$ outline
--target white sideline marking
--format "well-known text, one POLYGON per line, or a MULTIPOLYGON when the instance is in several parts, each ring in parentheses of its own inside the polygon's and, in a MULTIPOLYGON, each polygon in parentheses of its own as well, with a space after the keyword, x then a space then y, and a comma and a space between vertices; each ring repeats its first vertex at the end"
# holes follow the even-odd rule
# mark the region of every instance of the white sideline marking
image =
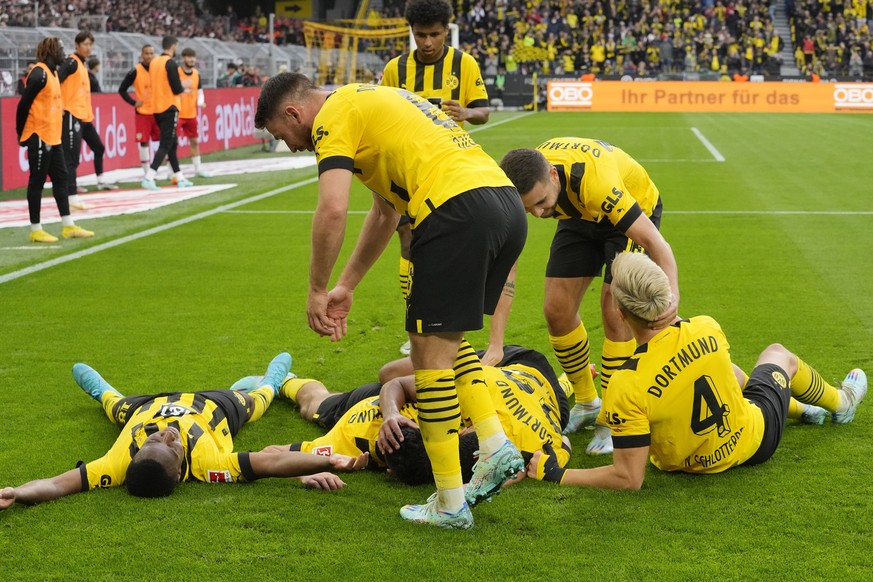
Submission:
POLYGON ((2 284, 39 271, 130 242, 156 234, 247 204, 265 199, 286 191, 317 182, 319 178, 315 177, 282 187, 232 203, 222 205, 210 210, 126 236, 63 256, 40 263, 0 276, 0 284, 2 284))
POLYGON ((478 126, 467 130, 467 133, 470 134, 483 130, 489 129, 530 115, 536 113, 531 111, 532 112, 527 112, 496 122, 478 126))
POLYGON ((8 250, 37 251, 42 250, 59 249, 63 247, 60 245, 41 245, 39 246, 18 246, 4 247, 0 247, 0 250, 8 250))
MULTIPOLYGON (((253 202, 268 198, 277 194, 316 182, 318 178, 312 178, 229 204, 223 205, 195 215, 98 245, 22 269, 0 276, 0 284, 8 282, 42 270, 133 241, 220 213, 231 212, 235 208, 253 202)), ((467 133, 473 133, 480 130, 498 126, 530 115, 535 112, 527 112, 484 126, 470 129, 467 133)), ((235 211, 239 213, 264 213, 311 214, 315 211, 235 211)), ((368 211, 350 211, 351 214, 366 214, 368 211)))
POLYGON ((692 126, 691 130, 713 156, 717 162, 725 162, 725 158, 705 136, 696 128, 692 126))
POLYGON ((640 163, 709 163, 716 163, 720 160, 710 159, 684 159, 674 158, 672 159, 635 159, 640 163))

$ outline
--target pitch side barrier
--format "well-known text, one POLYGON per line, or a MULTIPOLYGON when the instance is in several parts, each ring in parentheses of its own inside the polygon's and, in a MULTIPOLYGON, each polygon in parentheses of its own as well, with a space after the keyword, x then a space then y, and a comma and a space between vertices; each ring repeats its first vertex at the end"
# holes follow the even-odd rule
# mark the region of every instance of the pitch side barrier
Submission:
POLYGON ((598 81, 588 82, 561 80, 550 80, 546 86, 548 111, 643 112, 765 112, 796 113, 873 113, 873 83, 834 82, 806 83, 754 83, 675 81, 632 82, 612 81, 598 81))
MULTIPOLYGON (((252 135, 257 104, 260 88, 205 89, 206 107, 200 109, 198 114, 201 154, 259 143, 252 135)), ((136 142, 134 108, 122 100, 117 93, 91 94, 95 115, 94 124, 105 145, 104 170, 138 167, 140 162, 136 142)), ((26 148, 19 147, 16 131, 16 112, 19 97, 0 98, 0 155, 3 159, 0 174, 0 186, 4 190, 26 186, 29 174, 26 148)), ((79 174, 93 173, 93 153, 83 142, 79 170, 79 174)), ((190 156, 187 138, 179 138, 179 158, 190 156)), ((157 142, 152 142, 152 153, 157 149, 157 142)))

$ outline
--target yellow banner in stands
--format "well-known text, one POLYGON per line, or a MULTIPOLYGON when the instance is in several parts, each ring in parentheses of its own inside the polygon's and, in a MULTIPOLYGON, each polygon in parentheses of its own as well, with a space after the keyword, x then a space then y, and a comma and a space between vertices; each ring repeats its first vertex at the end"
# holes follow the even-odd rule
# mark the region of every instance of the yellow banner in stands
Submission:
POLYGON ((288 18, 307 19, 312 18, 312 0, 277 0, 275 3, 275 12, 278 18, 288 18))

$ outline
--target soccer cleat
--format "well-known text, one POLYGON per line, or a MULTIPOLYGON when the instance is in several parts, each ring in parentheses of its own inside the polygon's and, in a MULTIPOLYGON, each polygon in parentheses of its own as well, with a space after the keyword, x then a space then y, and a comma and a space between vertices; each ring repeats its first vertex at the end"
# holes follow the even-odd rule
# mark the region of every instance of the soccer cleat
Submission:
POLYGON ((840 390, 845 394, 847 402, 847 407, 845 411, 832 413, 832 422, 839 424, 847 424, 853 421, 857 408, 864 400, 867 390, 867 379, 863 370, 859 369, 853 369, 847 375, 841 384, 840 390))
POLYGON ((176 185, 179 188, 186 188, 193 187, 194 183, 189 180, 182 178, 183 179, 179 179, 176 185))
POLYGON ((466 502, 461 509, 453 513, 446 512, 438 508, 438 492, 430 496, 425 504, 417 505, 406 505, 401 508, 400 514, 403 519, 416 523, 428 524, 448 529, 470 529, 473 525, 473 517, 469 506, 466 502))
POLYGON ((479 457, 473 468, 473 475, 465 491, 466 500, 470 507, 474 507, 479 503, 486 500, 500 493, 502 486, 524 468, 524 461, 521 454, 512 442, 507 439, 495 452, 486 457, 479 457))
POLYGON ((410 355, 411 351, 411 343, 408 339, 405 343, 400 346, 400 353, 405 356, 406 356, 410 355))
POLYGON ((83 202, 80 202, 76 203, 70 202, 70 208, 74 210, 81 211, 90 210, 91 206, 83 202))
MULTIPOLYGON (((264 376, 246 376, 235 382, 229 389, 235 391, 249 392, 255 390, 260 387, 265 385, 264 376)), ((288 380, 297 378, 296 374, 290 372, 286 374, 281 387, 284 387, 288 380)), ((280 395, 281 393, 281 388, 280 389, 280 395)))
POLYGON ((29 238, 30 242, 45 243, 53 243, 58 241, 58 238, 50 234, 44 230, 40 229, 41 230, 30 231, 29 238))
POLYGON ((71 226, 63 226, 61 235, 64 239, 75 238, 89 238, 94 236, 94 232, 85 229, 75 225, 71 226))
POLYGON ((601 408, 602 402, 601 398, 597 397, 591 402, 577 404, 571 409, 568 423, 562 434, 572 434, 584 427, 590 426, 594 424, 601 408))
POLYGON ((613 453, 613 446, 610 429, 603 425, 595 425, 594 436, 587 446, 586 449, 586 453, 593 456, 598 455, 605 455, 613 453))
POLYGON ((198 170, 195 175, 196 177, 207 178, 212 178, 213 176, 212 174, 208 172, 203 170, 198 170))
POLYGON ((112 191, 120 189, 116 183, 97 181, 97 188, 101 190, 108 190, 112 191))
POLYGON ((825 421, 830 413, 823 408, 812 405, 807 405, 799 420, 804 424, 817 425, 822 425, 825 421))
POLYGON ((140 184, 143 189, 155 191, 159 191, 161 189, 156 184, 154 179, 143 179, 140 184))
POLYGON ((268 366, 265 374, 258 387, 267 386, 271 386, 278 397, 280 388, 284 382, 289 371, 292 365, 292 358, 289 353, 283 352, 275 357, 268 366))
POLYGON ((103 395, 108 391, 116 394, 122 396, 119 392, 106 382, 98 372, 89 366, 83 363, 76 363, 72 369, 73 376, 77 384, 97 402, 102 402, 103 395))

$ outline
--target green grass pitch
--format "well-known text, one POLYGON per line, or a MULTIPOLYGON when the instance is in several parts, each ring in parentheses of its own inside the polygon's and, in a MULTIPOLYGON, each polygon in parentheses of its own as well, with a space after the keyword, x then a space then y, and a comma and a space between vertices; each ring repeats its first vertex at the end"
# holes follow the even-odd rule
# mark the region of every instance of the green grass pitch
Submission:
MULTIPOLYGON (((382 474, 345 475, 348 486, 335 494, 304 490, 296 481, 268 480, 249 485, 183 484, 171 498, 159 501, 134 499, 121 489, 92 492, 29 508, 19 507, 0 513, 0 578, 5 580, 236 579, 601 579, 626 580, 870 579, 873 542, 873 402, 866 402, 852 425, 813 427, 790 423, 775 458, 761 466, 710 476, 667 475, 650 467, 641 492, 616 492, 561 488, 548 483, 523 482, 474 511, 476 526, 469 532, 444 531, 405 523, 397 516, 401 504, 425 500, 432 488, 405 488, 382 474)), ((317 378, 334 390, 348 390, 371 380, 404 340, 397 268, 398 247, 395 241, 357 290, 347 338, 334 345, 307 329, 305 314, 311 219, 317 188, 311 181, 256 201, 0 284, 0 487, 51 476, 103 455, 117 435, 100 408, 76 387, 69 370, 77 360, 91 364, 125 394, 225 387, 242 375, 259 373, 277 352, 290 350, 297 374, 317 378)), ((663 194, 663 230, 680 264, 681 315, 711 314, 727 332, 735 362, 748 370, 766 345, 781 341, 836 384, 854 366, 873 372, 873 176, 873 115, 769 115, 504 113, 473 133, 475 139, 497 160, 512 147, 531 147, 560 134, 594 137, 615 143, 643 162, 663 194), (719 163, 690 128, 696 128, 726 160, 719 163)), ((63 241, 60 249, 39 251, 0 250, 0 275, 315 177, 315 170, 239 176, 237 188, 149 213, 79 222, 99 234, 92 240, 63 241)), ((532 219, 506 339, 550 353, 542 312, 543 274, 555 221, 532 219)), ((286 401, 277 401, 262 420, 244 428, 236 440, 238 451, 308 439, 318 434, 286 401)), ((348 256, 371 199, 356 183, 341 262, 348 256)), ((602 337, 596 285, 581 307, 597 362, 602 337)), ((583 454, 591 433, 574 434, 572 467, 595 467, 611 461, 583 454)), ((24 228, 0 230, 0 247, 22 246, 24 228)), ((248 147, 209 159, 264 156, 248 147)), ((471 334, 474 345, 484 345, 485 332, 471 334)), ((24 197, 20 190, 0 197, 24 197)))

